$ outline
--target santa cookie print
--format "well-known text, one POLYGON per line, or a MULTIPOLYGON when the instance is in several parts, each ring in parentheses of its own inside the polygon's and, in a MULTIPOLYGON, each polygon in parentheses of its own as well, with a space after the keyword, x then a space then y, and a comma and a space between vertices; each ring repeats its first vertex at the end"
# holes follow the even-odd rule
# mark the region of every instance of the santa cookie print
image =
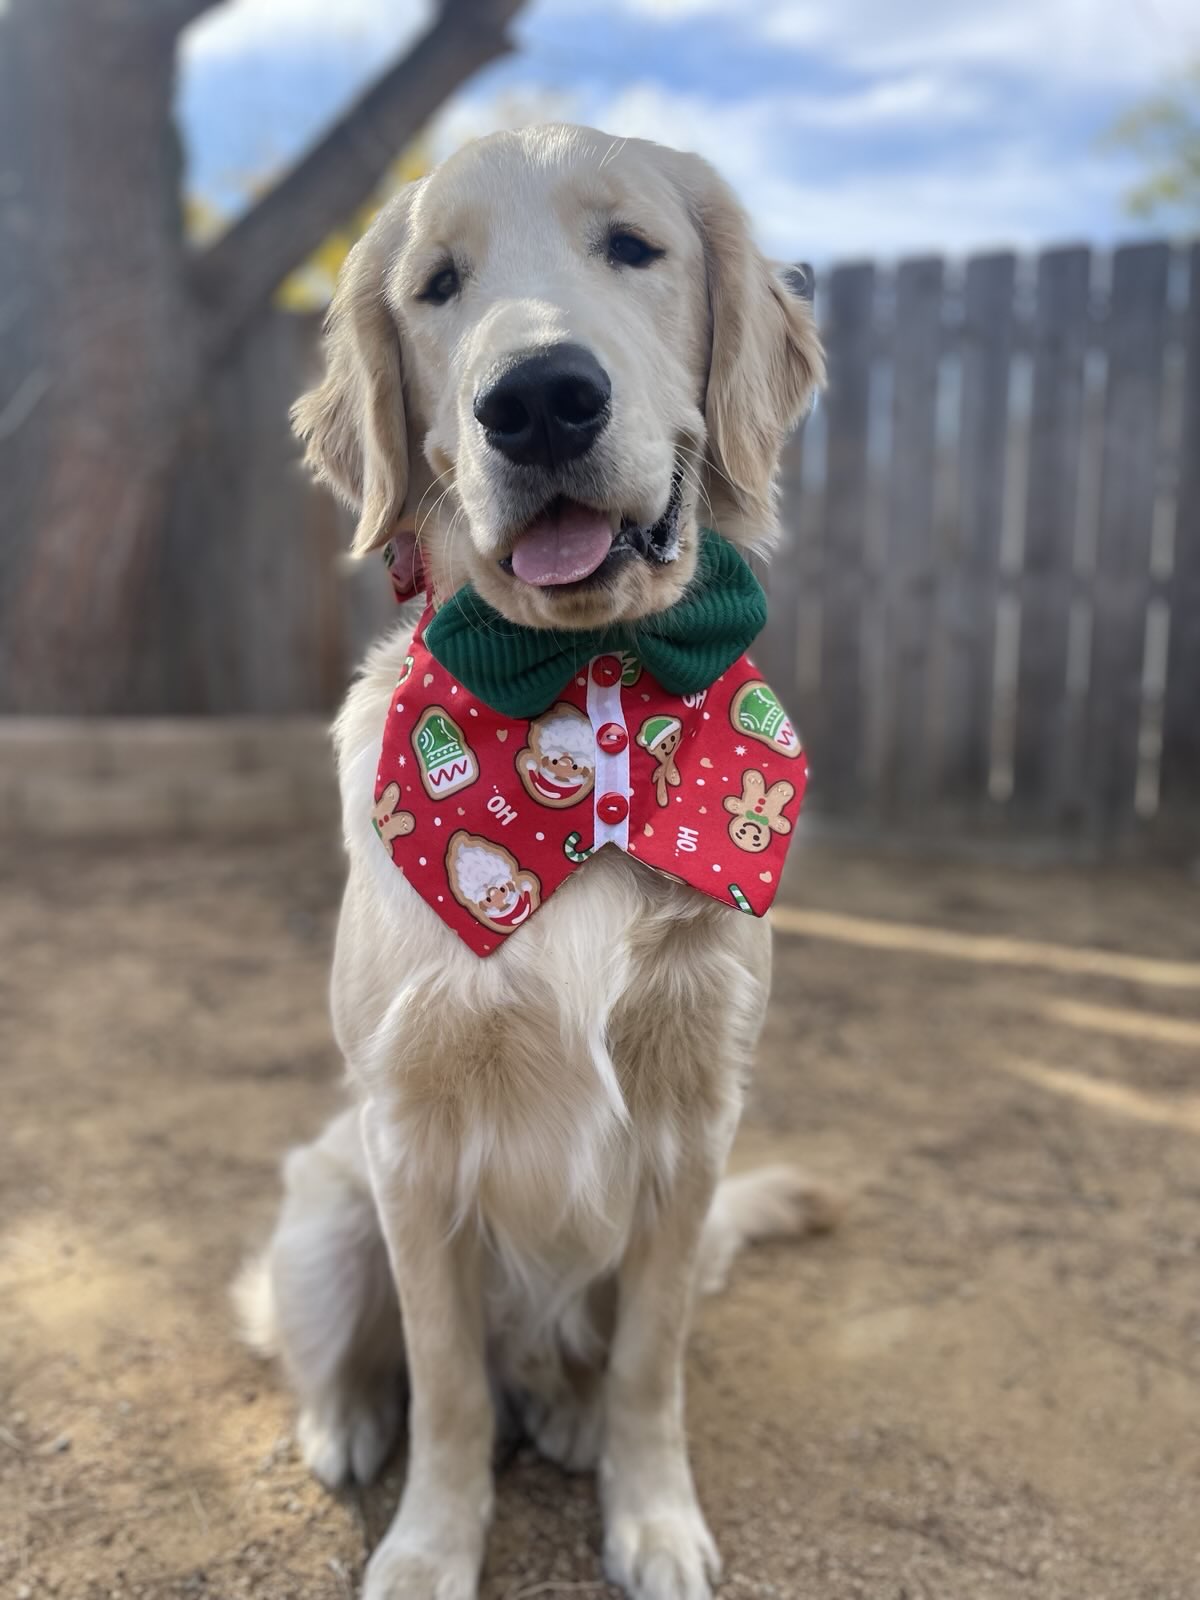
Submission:
POLYGON ((593 730, 587 716, 570 704, 559 702, 543 717, 529 723, 528 743, 517 755, 516 766, 521 782, 532 799, 556 808, 575 806, 591 793, 594 785, 595 745, 593 730))
POLYGON ((446 870, 451 889, 457 901, 485 927, 506 933, 514 932, 540 905, 540 884, 536 875, 520 868, 515 858, 499 844, 460 830, 451 837, 446 857, 446 870))

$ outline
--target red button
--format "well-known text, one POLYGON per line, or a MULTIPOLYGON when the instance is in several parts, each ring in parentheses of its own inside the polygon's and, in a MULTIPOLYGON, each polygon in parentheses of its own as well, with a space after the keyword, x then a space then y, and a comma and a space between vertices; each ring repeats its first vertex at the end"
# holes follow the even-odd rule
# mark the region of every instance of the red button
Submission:
POLYGON ((622 665, 619 658, 611 655, 607 655, 596 658, 593 662, 591 668, 591 675, 594 682, 601 686, 610 687, 619 682, 622 675, 622 665))
POLYGON ((629 803, 626 797, 616 792, 608 792, 601 796, 596 803, 596 813, 600 820, 609 824, 616 824, 625 820, 629 812, 629 803))
POLYGON ((607 722, 599 728, 597 735, 597 741, 601 749, 607 753, 618 754, 625 750, 628 744, 628 734, 623 726, 614 722, 607 722))

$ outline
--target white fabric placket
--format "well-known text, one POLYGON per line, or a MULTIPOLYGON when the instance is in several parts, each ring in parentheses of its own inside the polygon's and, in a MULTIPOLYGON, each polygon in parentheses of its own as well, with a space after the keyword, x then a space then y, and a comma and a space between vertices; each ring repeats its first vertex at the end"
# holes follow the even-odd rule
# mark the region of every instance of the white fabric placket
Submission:
POLYGON ((629 833, 629 811, 621 822, 613 823, 603 821, 596 808, 601 797, 612 792, 630 800, 629 734, 625 722, 622 701, 622 684, 620 675, 612 686, 595 682, 590 661, 587 671, 587 711, 592 728, 596 761, 593 795, 594 839, 597 851, 603 844, 612 843, 624 851, 628 851, 629 833), (626 745, 619 753, 602 750, 598 740, 599 731, 606 723, 615 723, 626 731, 626 745))

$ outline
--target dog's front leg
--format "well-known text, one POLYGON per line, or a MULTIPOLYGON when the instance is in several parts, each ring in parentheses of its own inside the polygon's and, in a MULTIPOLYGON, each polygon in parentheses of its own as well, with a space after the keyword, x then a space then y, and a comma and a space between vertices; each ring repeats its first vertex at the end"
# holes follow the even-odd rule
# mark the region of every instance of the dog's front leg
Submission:
POLYGON ((369 1104, 363 1112, 364 1138, 373 1187, 401 1305, 410 1388, 409 1455, 406 1486, 396 1517, 368 1563, 362 1600, 474 1600, 493 1500, 491 1462, 494 1416, 486 1375, 477 1239, 465 1229, 455 1230, 448 1201, 409 1185, 388 1155, 388 1136, 369 1104))
POLYGON ((696 1154, 677 1178, 671 1194, 646 1210, 618 1273, 618 1317, 607 1378, 605 1447, 600 1470, 605 1516, 605 1563, 608 1575, 636 1600, 710 1600, 710 1583, 719 1577, 719 1557, 696 1498, 688 1457, 684 1418, 683 1365, 700 1233, 721 1167, 712 1150, 696 1154))

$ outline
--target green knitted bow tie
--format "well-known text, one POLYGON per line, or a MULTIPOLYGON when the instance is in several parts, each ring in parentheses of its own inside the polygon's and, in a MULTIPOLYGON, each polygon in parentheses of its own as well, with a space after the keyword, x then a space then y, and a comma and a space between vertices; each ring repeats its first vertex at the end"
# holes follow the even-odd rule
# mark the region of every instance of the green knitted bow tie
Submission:
POLYGON ((708 688, 747 649, 766 623, 766 599, 760 584, 737 550, 717 533, 703 528, 696 573, 684 596, 667 610, 628 624, 598 630, 558 631, 534 629, 510 621, 485 602, 471 585, 463 588, 441 607, 425 629, 425 642, 432 655, 476 697, 501 714, 518 718, 536 717, 551 704, 573 674, 595 656, 610 652, 635 654, 664 689, 680 696, 708 688))

